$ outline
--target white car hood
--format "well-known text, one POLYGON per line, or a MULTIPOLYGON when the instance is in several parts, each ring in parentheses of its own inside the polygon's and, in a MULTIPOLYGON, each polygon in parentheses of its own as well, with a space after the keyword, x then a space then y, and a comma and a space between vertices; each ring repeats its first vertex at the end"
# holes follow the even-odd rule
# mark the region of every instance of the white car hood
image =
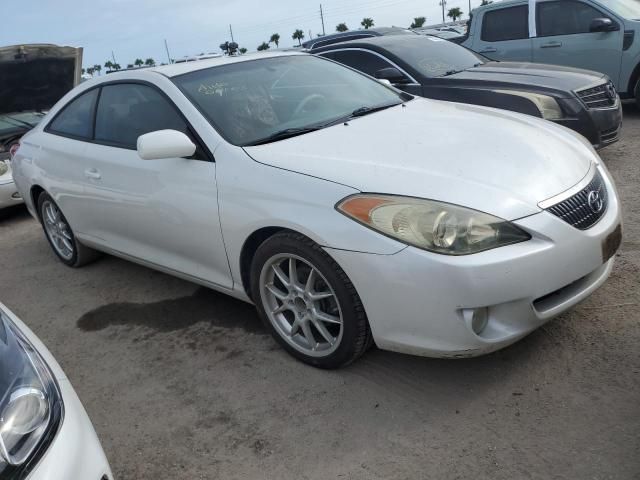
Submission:
POLYGON ((419 98, 399 106, 312 133, 269 144, 245 148, 246 152, 258 162, 347 185, 364 192, 386 193, 433 199, 470 207, 511 221, 540 211, 538 203, 571 188, 584 178, 597 155, 571 131, 546 121, 506 111, 419 98))

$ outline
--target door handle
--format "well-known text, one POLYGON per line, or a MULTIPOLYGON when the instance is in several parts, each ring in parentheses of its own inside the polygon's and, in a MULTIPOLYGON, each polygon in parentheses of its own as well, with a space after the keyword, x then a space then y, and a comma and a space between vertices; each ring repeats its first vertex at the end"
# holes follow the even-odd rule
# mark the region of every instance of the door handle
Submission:
POLYGON ((84 173, 87 178, 97 180, 101 179, 101 174, 97 169, 93 168, 89 169, 86 169, 84 173))
POLYGON ((562 42, 548 42, 550 43, 542 44, 540 48, 557 48, 562 47, 562 42))
POLYGON ((480 51, 480 53, 495 53, 497 52, 497 48, 493 47, 489 47, 480 51))

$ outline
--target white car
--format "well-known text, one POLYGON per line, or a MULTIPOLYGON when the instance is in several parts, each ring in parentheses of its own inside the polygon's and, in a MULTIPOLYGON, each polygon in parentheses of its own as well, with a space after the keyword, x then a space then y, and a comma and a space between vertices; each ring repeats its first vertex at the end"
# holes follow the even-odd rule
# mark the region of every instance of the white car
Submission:
POLYGON ((113 74, 82 84, 60 101, 41 124, 24 138, 15 158, 15 180, 32 214, 40 221, 57 257, 74 268, 94 258, 96 251, 106 252, 185 278, 254 304, 275 339, 294 356, 318 367, 335 368, 353 361, 373 343, 383 349, 428 356, 455 357, 485 354, 513 343, 588 296, 608 278, 622 234, 619 200, 611 177, 592 146, 571 131, 542 120, 500 110, 415 98, 332 61, 303 54, 273 53, 224 58, 113 74))
POLYGON ((60 479, 112 480, 113 476, 93 427, 81 403, 61 368, 38 338, 0 302, 0 478, 37 480, 60 479))
POLYGON ((0 210, 12 206, 22 204, 23 200, 16 187, 12 175, 10 160, 0 160, 0 210))

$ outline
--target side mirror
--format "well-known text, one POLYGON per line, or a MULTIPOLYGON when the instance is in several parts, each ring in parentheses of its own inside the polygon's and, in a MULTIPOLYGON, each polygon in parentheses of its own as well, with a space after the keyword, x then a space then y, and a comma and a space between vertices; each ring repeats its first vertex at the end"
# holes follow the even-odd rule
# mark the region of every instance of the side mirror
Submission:
POLYGON ((393 84, 400 84, 407 83, 408 81, 405 75, 396 68, 394 67, 388 67, 377 71, 375 74, 375 78, 379 80, 386 80, 393 84))
POLYGON ((612 19, 608 18, 597 18, 591 21, 590 28, 590 32, 609 32, 616 31, 620 30, 620 26, 616 23, 614 23, 612 19))
POLYGON ((141 135, 137 141, 137 152, 141 159, 146 160, 152 160, 172 158, 189 157, 195 154, 196 146, 184 133, 174 130, 160 130, 141 135))

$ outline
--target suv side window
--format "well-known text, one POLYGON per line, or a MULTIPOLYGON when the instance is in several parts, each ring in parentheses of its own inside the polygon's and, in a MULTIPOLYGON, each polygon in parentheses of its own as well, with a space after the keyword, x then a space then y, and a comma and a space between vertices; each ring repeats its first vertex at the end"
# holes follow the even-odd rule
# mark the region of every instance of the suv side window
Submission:
POLYGON ((511 7, 487 11, 484 15, 481 36, 482 40, 488 42, 494 42, 525 39, 529 39, 529 20, 528 22, 529 9, 527 5, 511 7))
POLYGON ((537 32, 539 37, 589 33, 591 23, 595 18, 609 17, 591 6, 581 2, 572 0, 562 0, 550 2, 538 3, 537 8, 537 32))
POLYGON ((99 89, 95 88, 81 95, 66 105, 56 116, 51 123, 47 126, 46 131, 64 136, 86 140, 91 140, 93 136, 93 113, 99 89))
POLYGON ((368 75, 375 77, 375 73, 382 69, 392 67, 394 66, 383 58, 370 52, 359 50, 343 50, 330 52, 330 58, 338 62, 353 68, 368 75))
POLYGON ((125 83, 103 86, 96 114, 95 135, 96 141, 123 148, 136 149, 138 136, 158 130, 169 129, 180 131, 191 137, 188 126, 172 104, 157 91, 153 88, 145 85, 125 83))

